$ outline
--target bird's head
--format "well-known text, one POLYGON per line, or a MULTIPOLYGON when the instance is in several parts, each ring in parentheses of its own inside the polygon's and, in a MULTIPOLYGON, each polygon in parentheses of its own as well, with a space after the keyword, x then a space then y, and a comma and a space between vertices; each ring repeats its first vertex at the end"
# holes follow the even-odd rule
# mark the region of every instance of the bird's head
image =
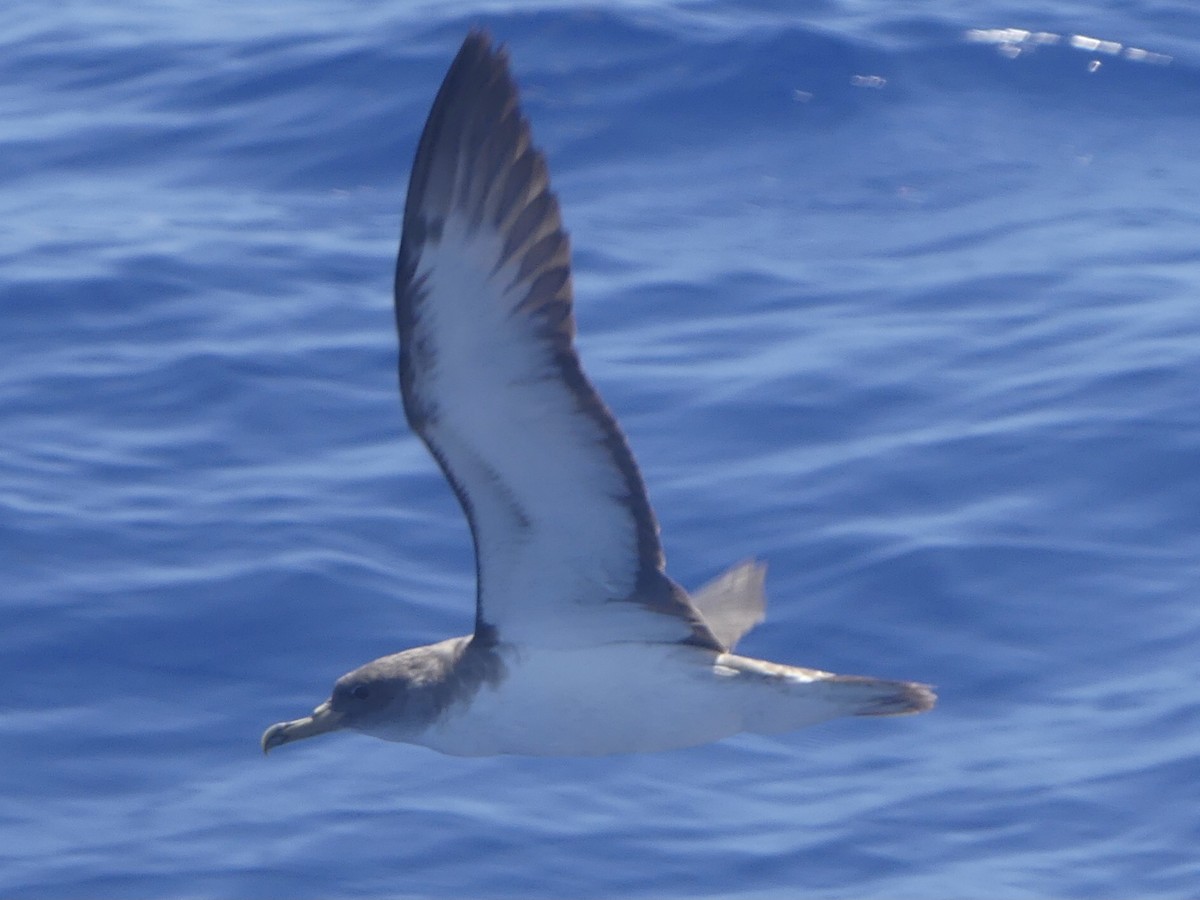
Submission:
POLYGON ((336 681, 329 698, 314 709, 312 714, 302 718, 273 725, 264 732, 261 743, 264 753, 284 744, 342 729, 373 731, 372 726, 387 719, 397 723, 402 722, 406 687, 402 673, 397 673, 394 666, 386 665, 393 657, 383 657, 344 675, 336 681))
POLYGON ((471 637, 462 637, 382 657, 344 675, 336 681, 329 699, 317 706, 310 716, 269 726, 260 742, 265 753, 283 744, 343 729, 362 732, 387 740, 419 743, 420 734, 450 706, 469 701, 484 682, 497 683, 502 667, 497 656, 486 648, 472 648, 471 637))

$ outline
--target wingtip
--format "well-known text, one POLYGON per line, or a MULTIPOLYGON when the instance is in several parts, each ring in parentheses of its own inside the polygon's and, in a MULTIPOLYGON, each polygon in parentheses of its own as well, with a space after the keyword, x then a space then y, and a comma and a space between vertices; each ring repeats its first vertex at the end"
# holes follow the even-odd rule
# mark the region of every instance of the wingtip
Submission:
POLYGON ((475 26, 469 30, 461 45, 454 63, 471 61, 498 64, 507 68, 509 59, 506 45, 496 42, 488 28, 481 26, 475 26))
POLYGON ((411 248, 420 245, 431 231, 429 224, 440 219, 452 202, 464 202, 460 160, 465 144, 470 147, 472 166, 478 168, 486 162, 500 164, 482 145, 485 139, 500 141, 500 149, 505 150, 517 145, 528 136, 528 125, 520 115, 518 92, 504 45, 494 43, 487 30, 477 28, 469 31, 449 67, 435 96, 416 148, 405 206, 404 236, 411 248), (497 134, 509 135, 507 142, 501 141, 497 134), (500 130, 507 123, 508 131, 500 130))
POLYGON ((859 715, 893 716, 919 714, 933 709, 937 701, 937 696, 932 686, 915 682, 896 682, 894 691, 881 696, 874 702, 857 713, 859 715))
POLYGON ((907 690, 904 695, 909 707, 900 714, 915 714, 925 712, 934 708, 938 698, 933 686, 915 682, 907 684, 907 690))
POLYGON ((892 716, 917 714, 929 711, 936 705, 937 697, 932 686, 916 682, 893 681, 853 675, 831 675, 825 681, 836 688, 839 696, 848 706, 848 714, 858 716, 892 716))
POLYGON ((485 52, 490 50, 493 40, 490 31, 484 26, 474 26, 469 29, 468 33, 463 42, 462 48, 471 47, 485 52))

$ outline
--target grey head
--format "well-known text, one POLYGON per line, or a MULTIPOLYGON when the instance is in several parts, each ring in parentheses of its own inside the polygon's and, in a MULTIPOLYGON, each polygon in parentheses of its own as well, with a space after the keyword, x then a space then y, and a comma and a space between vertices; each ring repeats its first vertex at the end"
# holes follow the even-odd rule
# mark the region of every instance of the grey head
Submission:
POLYGON ((483 684, 497 684, 504 674, 500 656, 491 647, 467 635, 379 658, 344 675, 336 681, 330 696, 308 716, 272 725, 263 734, 261 743, 264 753, 284 744, 339 730, 347 729, 394 741, 412 741, 449 709, 459 704, 469 703, 483 684))

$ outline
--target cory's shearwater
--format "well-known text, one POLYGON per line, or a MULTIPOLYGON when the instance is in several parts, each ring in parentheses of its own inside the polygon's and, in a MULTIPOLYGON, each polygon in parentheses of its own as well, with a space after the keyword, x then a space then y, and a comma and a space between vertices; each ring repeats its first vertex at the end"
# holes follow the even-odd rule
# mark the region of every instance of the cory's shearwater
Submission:
POLYGON ((395 310, 401 350, 399 378, 407 420, 435 457, 467 516, 476 549, 477 589, 474 633, 377 659, 337 679, 331 695, 310 716, 273 725, 262 735, 263 750, 343 728, 458 755, 593 755, 670 749, 714 741, 740 732, 779 733, 840 716, 913 714, 932 708, 935 695, 923 684, 835 674, 748 658, 731 652, 743 634, 763 618, 763 567, 742 563, 691 596, 666 575, 658 528, 637 466, 619 426, 584 373, 575 350, 569 247, 543 155, 534 147, 503 52, 482 33, 468 35, 439 89, 416 151, 406 203, 395 284, 395 310))

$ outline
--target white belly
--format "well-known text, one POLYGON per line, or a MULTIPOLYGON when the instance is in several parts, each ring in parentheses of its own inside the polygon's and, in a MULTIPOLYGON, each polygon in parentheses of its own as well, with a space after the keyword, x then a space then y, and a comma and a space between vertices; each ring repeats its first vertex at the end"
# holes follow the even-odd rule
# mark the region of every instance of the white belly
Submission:
POLYGON ((581 650, 503 650, 507 675, 494 687, 486 685, 468 702, 452 708, 418 737, 409 740, 449 754, 471 756, 502 754, 537 755, 595 755, 662 750, 707 743, 742 731, 744 720, 737 689, 714 671, 715 653, 685 646, 628 643, 581 650))

